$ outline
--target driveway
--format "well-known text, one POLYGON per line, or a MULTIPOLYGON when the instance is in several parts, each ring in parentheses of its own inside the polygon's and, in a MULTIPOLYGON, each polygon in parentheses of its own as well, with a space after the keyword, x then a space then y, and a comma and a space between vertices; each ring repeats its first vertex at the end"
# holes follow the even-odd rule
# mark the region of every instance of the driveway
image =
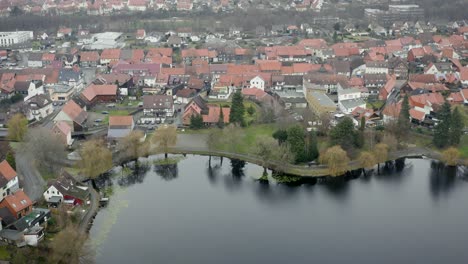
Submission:
POLYGON ((44 180, 38 171, 33 165, 33 158, 28 155, 20 154, 16 154, 16 166, 19 177, 19 181, 20 185, 24 190, 27 195, 31 198, 31 200, 35 201, 39 200, 42 196, 46 186, 46 184, 44 180))

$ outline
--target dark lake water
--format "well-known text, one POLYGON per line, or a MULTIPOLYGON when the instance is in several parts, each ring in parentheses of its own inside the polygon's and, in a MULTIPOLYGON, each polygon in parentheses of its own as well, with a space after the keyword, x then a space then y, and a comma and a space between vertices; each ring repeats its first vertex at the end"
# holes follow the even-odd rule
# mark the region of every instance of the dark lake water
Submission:
POLYGON ((446 169, 429 160, 407 159, 401 171, 389 170, 380 175, 361 176, 353 179, 349 177, 292 187, 273 183, 263 184, 254 180, 261 176, 262 168, 249 164, 233 173, 230 160, 225 158, 221 167, 219 159, 212 159, 212 169, 208 169, 208 157, 188 156, 176 165, 165 167, 151 165, 137 174, 113 177, 113 195, 108 206, 100 211, 90 232, 92 240, 97 249, 97 263, 310 263, 468 263, 468 183, 465 176, 456 169, 446 169))

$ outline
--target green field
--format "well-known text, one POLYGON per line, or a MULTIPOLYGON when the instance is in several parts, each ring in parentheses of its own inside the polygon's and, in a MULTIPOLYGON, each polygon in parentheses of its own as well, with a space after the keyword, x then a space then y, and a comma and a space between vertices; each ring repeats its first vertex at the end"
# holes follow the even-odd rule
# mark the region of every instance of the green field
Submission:
POLYGON ((468 158, 468 135, 463 135, 461 139, 459 150, 460 150, 461 156, 463 158, 468 158))

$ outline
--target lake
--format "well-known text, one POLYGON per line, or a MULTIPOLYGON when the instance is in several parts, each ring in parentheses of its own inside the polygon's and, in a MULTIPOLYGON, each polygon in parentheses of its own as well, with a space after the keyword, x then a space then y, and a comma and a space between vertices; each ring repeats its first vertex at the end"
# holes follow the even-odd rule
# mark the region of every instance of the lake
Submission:
POLYGON ((190 155, 173 165, 146 165, 136 173, 128 175, 128 168, 111 178, 97 183, 112 185, 113 194, 109 205, 99 212, 89 235, 97 249, 96 263, 287 263, 372 263, 468 263, 468 177, 455 168, 448 169, 433 161, 424 159, 407 159, 396 168, 390 168, 377 175, 314 180, 300 186, 289 186, 273 183, 262 183, 255 180, 261 176, 263 169, 256 165, 234 161, 234 170, 229 159, 222 160, 213 158, 209 170, 208 157, 190 155))

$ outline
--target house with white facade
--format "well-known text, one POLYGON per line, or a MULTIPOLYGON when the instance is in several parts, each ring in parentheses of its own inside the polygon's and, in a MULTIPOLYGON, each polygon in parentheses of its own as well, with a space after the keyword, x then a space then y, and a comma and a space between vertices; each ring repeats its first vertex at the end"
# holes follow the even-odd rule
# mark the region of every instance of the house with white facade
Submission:
POLYGON ((257 76, 250 80, 250 88, 256 88, 260 89, 264 91, 265 89, 265 80, 259 76, 257 76))
POLYGON ((343 113, 347 114, 351 114, 356 108, 360 107, 365 109, 366 108, 366 104, 364 100, 361 95, 361 90, 358 88, 348 88, 344 89, 339 83, 338 85, 338 104, 339 108, 343 113))
POLYGON ((36 95, 27 100, 25 103, 27 106, 27 115, 26 115, 28 120, 41 120, 53 113, 53 106, 52 101, 47 95, 41 94, 40 95, 36 95))
POLYGON ((19 185, 17 173, 16 172, 10 165, 6 160, 5 160, 0 163, 0 194, 1 192, 0 201, 1 201, 8 195, 9 195, 15 192, 19 189, 19 185))

